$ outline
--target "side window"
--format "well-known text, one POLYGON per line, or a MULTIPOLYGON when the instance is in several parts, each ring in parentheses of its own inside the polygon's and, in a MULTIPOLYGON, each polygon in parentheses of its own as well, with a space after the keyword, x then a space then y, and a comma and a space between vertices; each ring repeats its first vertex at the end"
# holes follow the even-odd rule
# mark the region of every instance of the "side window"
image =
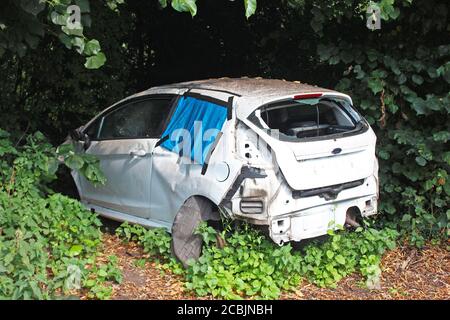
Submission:
POLYGON ((169 138, 160 144, 164 148, 173 152, 186 156, 190 156, 191 160, 203 165, 207 158, 208 153, 213 145, 227 118, 227 103, 223 101, 208 101, 203 99, 190 96, 182 96, 178 101, 176 108, 162 136, 169 138))
POLYGON ((98 138, 101 140, 105 139, 126 138, 160 138, 165 120, 170 111, 172 98, 161 98, 159 99, 152 99, 133 102, 119 108, 99 119, 100 125, 98 138))

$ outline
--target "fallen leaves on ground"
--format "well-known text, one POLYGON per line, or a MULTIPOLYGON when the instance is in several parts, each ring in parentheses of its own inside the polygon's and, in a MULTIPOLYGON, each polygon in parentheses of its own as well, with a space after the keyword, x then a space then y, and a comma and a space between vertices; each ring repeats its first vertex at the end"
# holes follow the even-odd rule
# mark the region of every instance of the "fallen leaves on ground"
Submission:
MULTIPOLYGON (((450 299, 450 253, 442 246, 429 246, 419 249, 404 245, 386 253, 381 262, 382 273, 380 281, 380 289, 374 290, 367 289, 363 277, 358 274, 353 274, 345 278, 338 283, 336 288, 320 288, 304 280, 294 292, 283 293, 281 299, 421 299, 450 299)), ((116 255, 119 260, 118 264, 123 274, 123 283, 113 285, 113 299, 198 299, 194 294, 186 291, 184 287, 183 278, 163 271, 158 263, 154 262, 144 261, 147 257, 140 247, 133 243, 124 243, 114 235, 104 234, 104 255, 116 255)))

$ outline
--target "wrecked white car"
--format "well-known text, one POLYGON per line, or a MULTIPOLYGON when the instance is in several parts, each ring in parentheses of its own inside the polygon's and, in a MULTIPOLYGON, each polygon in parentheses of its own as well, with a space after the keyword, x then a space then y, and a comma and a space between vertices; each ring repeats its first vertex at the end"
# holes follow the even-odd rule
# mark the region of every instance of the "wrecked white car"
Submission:
POLYGON ((88 123, 71 134, 80 151, 97 156, 107 180, 106 185, 95 187, 75 171, 73 175, 81 200, 89 209, 109 218, 154 227, 163 227, 172 232, 174 254, 183 262, 200 255, 202 240, 194 231, 202 220, 220 220, 219 212, 232 219, 246 221, 265 229, 276 244, 324 235, 331 228, 347 224, 357 226, 357 218, 377 214, 378 168, 375 152, 376 137, 369 125, 353 108, 351 98, 343 93, 303 84, 278 80, 221 78, 155 87, 127 98, 111 106, 88 123))

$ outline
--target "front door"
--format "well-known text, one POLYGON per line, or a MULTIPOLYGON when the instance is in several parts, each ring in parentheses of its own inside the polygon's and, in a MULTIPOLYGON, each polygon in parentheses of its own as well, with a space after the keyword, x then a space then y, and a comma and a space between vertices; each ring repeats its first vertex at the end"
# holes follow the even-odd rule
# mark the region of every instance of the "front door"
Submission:
POLYGON ((81 197, 85 202, 142 218, 150 218, 151 193, 150 188, 152 164, 151 157, 155 144, 159 140, 164 122, 169 111, 173 97, 155 97, 136 100, 121 105, 100 117, 86 130, 92 141, 86 153, 94 155, 100 160, 100 166, 107 179, 106 185, 96 187, 85 179, 81 177, 81 197))

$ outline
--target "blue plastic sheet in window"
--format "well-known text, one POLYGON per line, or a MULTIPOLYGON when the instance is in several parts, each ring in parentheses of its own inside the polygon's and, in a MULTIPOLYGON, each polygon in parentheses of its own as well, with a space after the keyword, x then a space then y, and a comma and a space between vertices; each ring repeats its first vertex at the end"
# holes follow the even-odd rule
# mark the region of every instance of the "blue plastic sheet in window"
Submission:
POLYGON ((161 146, 171 151, 178 153, 182 152, 183 156, 188 156, 189 151, 190 157, 195 163, 204 164, 207 155, 218 134, 227 118, 227 108, 221 105, 187 96, 182 96, 179 100, 175 110, 166 129, 162 135, 163 138, 168 136, 168 139, 163 142, 161 146), (190 150, 180 150, 187 146, 190 147, 190 150))

